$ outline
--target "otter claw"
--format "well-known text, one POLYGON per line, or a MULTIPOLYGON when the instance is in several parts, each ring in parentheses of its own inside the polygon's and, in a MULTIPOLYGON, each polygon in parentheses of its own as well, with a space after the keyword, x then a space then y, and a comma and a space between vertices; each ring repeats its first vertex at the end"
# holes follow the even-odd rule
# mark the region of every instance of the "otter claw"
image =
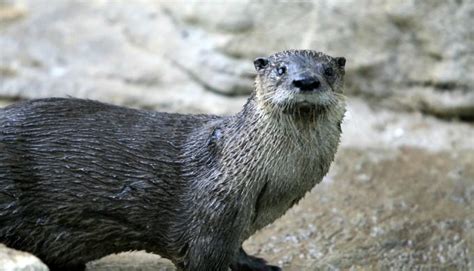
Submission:
POLYGON ((280 267, 271 265, 267 265, 267 263, 264 259, 249 255, 241 248, 238 256, 237 261, 230 266, 231 270, 236 271, 279 271, 283 270, 280 267))

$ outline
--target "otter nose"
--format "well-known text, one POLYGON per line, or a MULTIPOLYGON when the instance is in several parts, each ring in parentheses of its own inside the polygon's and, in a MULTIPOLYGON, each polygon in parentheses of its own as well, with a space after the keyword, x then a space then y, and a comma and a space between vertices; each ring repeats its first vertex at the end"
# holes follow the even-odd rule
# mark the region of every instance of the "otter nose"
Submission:
POLYGON ((319 88, 321 84, 318 78, 314 77, 308 77, 306 78, 293 80, 293 85, 298 88, 302 91, 311 91, 315 90, 319 88))

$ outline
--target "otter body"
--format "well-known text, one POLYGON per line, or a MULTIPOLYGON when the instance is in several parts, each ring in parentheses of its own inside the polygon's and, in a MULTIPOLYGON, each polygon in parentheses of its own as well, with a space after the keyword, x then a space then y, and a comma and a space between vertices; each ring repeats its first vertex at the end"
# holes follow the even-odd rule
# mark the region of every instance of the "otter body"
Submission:
POLYGON ((241 112, 233 116, 185 115, 134 110, 87 100, 55 98, 28 101, 0 109, 0 242, 17 249, 28 251, 38 256, 53 270, 83 270, 87 262, 114 253, 133 250, 146 250, 170 259, 181 270, 271 270, 279 270, 278 267, 267 265, 264 260, 247 255, 240 246, 247 238, 282 215, 319 182, 327 172, 336 152, 341 131, 340 126, 344 113, 344 102, 341 94, 345 60, 310 51, 285 51, 266 58, 257 58, 254 63, 257 70, 256 89, 241 112))

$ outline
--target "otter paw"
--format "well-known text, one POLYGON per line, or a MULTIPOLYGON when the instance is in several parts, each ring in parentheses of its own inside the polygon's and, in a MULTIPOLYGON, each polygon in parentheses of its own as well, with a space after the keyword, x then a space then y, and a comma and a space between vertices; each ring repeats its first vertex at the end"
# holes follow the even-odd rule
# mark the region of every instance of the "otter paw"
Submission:
POLYGON ((271 265, 267 265, 267 263, 264 259, 253 256, 247 255, 241 248, 238 258, 236 262, 230 266, 231 270, 236 271, 279 271, 283 270, 280 267, 271 265))
POLYGON ((62 265, 60 266, 49 264, 48 267, 50 271, 82 271, 86 270, 86 266, 84 264, 78 265, 62 265))

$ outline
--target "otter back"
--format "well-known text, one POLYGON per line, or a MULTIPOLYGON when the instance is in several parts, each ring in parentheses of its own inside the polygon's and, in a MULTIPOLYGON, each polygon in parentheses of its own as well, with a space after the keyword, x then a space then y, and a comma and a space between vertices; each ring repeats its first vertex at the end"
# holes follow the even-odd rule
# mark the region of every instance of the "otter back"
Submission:
POLYGON ((114 252, 153 248, 165 256, 169 255, 167 229, 174 226, 174 213, 179 210, 183 184, 180 172, 182 163, 179 159, 181 146, 190 132, 213 118, 208 116, 191 116, 141 111, 114 106, 86 100, 52 98, 13 105, 0 111, 0 242, 35 253, 45 261, 60 265, 56 259, 58 254, 63 263, 88 261, 114 252))

